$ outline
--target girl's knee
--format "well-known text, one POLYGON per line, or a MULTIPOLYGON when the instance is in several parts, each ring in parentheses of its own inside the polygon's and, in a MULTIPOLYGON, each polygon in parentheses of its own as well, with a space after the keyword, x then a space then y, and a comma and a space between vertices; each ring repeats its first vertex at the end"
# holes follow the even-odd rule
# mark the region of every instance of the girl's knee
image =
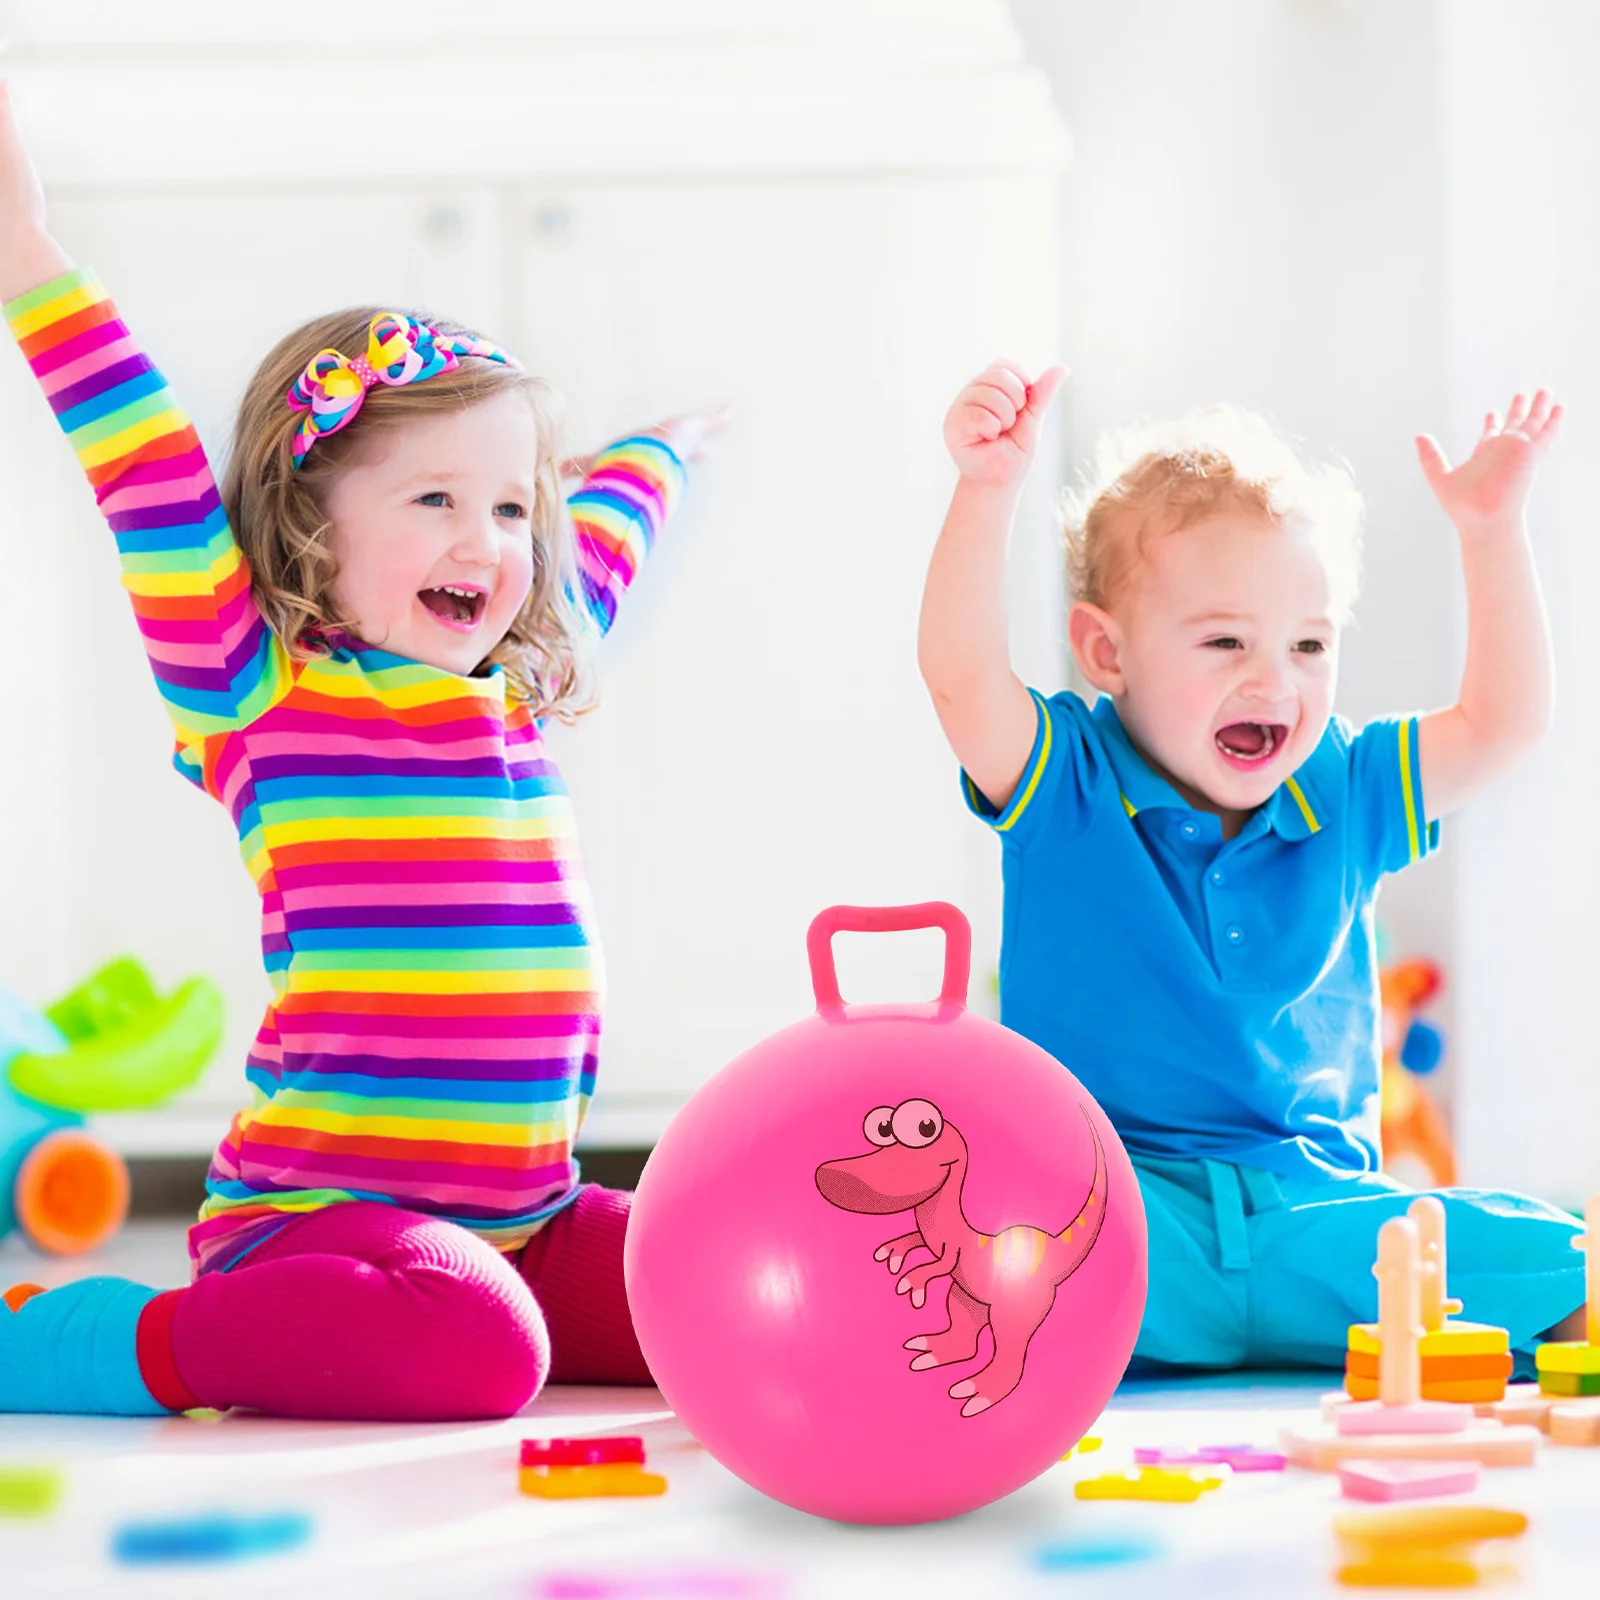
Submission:
POLYGON ((409 1275, 418 1298, 419 1319, 427 1329, 426 1387, 439 1420, 502 1418, 516 1413, 539 1393, 550 1372, 550 1343, 545 1318, 529 1289, 503 1260, 495 1256, 493 1266, 469 1272, 447 1267, 416 1269, 409 1275))

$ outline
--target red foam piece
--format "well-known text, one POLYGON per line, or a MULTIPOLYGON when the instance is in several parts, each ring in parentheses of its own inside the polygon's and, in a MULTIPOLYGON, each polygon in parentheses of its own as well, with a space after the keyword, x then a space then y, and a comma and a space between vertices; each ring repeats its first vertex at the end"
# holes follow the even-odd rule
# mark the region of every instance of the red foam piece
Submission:
POLYGON ((520 1463, 522 1467, 600 1465, 616 1463, 644 1463, 645 1455, 642 1438, 635 1436, 608 1436, 604 1437, 565 1439, 527 1439, 522 1441, 520 1463))

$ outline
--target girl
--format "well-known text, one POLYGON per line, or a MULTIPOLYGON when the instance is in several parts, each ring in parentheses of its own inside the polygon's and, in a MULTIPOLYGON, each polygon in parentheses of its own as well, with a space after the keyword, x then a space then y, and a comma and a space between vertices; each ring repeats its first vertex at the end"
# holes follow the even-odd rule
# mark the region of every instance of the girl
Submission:
POLYGON ((46 231, 43 196, 0 84, 0 290, 9 324, 75 449, 113 531, 155 680, 177 730, 177 770, 229 808, 262 900, 262 948, 274 994, 246 1065, 255 1096, 218 1148, 191 1243, 195 1281, 168 1294, 102 1277, 43 1293, 21 1285, 0 1308, 0 1410, 134 1414, 241 1405, 288 1416, 427 1420, 509 1416, 555 1380, 649 1383, 627 1311, 620 1264, 630 1196, 579 1183, 571 1148, 592 1092, 600 1032, 600 968, 566 792, 542 740, 541 721, 582 707, 581 623, 605 629, 680 490, 682 466, 721 419, 684 417, 617 443, 595 458, 570 506, 576 551, 564 530, 549 391, 501 350, 455 325, 370 307, 320 318, 282 339, 248 384, 220 494, 190 423, 96 281, 74 268, 46 231))

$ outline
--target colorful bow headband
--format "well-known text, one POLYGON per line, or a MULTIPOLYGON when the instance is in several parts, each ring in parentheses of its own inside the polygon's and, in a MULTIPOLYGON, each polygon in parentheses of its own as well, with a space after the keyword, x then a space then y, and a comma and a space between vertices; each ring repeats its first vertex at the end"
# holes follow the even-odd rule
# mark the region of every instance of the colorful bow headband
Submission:
POLYGON ((293 466, 297 469, 317 438, 337 432, 352 421, 360 409, 368 389, 379 383, 395 388, 457 369, 463 356, 479 357, 517 368, 520 364, 500 347, 476 337, 444 334, 401 313, 383 312, 370 322, 366 355, 348 359, 338 350, 324 349, 312 359, 286 395, 289 408, 306 413, 293 441, 293 466))

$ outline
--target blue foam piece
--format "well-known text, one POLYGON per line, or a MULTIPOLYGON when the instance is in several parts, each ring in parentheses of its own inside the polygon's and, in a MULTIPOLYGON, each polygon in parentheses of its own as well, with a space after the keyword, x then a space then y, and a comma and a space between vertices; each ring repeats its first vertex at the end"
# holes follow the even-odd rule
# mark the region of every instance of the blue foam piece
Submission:
POLYGON ((301 1545, 310 1538, 313 1525, 310 1515, 297 1512, 283 1512, 256 1516, 240 1516, 228 1513, 209 1513, 181 1519, 127 1523, 115 1531, 112 1546, 113 1557, 124 1565, 191 1562, 221 1562, 284 1551, 301 1545))
POLYGON ((1035 1565, 1047 1571, 1066 1571, 1099 1568, 1156 1558, 1164 1554, 1164 1547, 1157 1541, 1141 1535, 1109 1533, 1074 1537, 1043 1545, 1035 1553, 1035 1565))

